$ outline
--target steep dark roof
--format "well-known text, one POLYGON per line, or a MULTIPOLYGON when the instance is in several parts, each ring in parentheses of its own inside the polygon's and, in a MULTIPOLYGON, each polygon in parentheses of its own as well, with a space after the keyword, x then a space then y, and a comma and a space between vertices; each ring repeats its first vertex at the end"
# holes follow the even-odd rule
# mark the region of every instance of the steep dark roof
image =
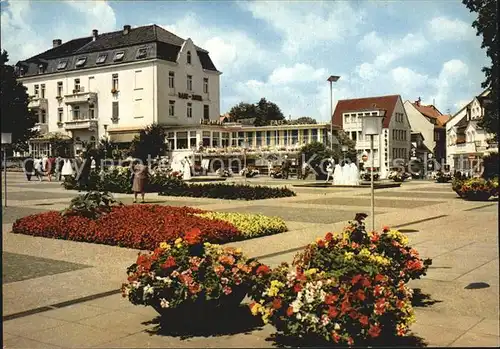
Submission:
MULTIPOLYGON (((82 69, 96 66, 95 61, 98 55, 106 53, 108 56, 104 64, 98 64, 101 66, 126 62, 135 61, 137 49, 142 48, 148 48, 148 55, 146 59, 157 58, 174 62, 176 61, 178 54, 185 40, 157 25, 151 25, 129 29, 131 30, 125 35, 122 30, 106 33, 99 34, 94 41, 92 36, 74 39, 18 63, 19 64, 28 63, 28 69, 23 76, 38 75, 38 68, 37 64, 42 60, 47 66, 45 73, 52 73, 57 72, 57 65, 60 59, 68 59, 68 66, 62 71, 67 71, 77 69, 82 69), (87 62, 83 68, 75 68, 77 57, 87 56, 87 62), (125 56, 123 60, 119 62, 113 62, 113 56, 116 51, 125 51, 125 56)), ((203 69, 217 71, 207 51, 195 45, 195 47, 203 69)))
POLYGON ((342 127, 343 123, 342 113, 353 112, 361 110, 378 109, 386 110, 386 115, 383 121, 383 127, 386 128, 388 127, 397 102, 400 97, 399 95, 390 95, 386 96, 364 98, 341 100, 337 103, 332 120, 333 124, 342 127))

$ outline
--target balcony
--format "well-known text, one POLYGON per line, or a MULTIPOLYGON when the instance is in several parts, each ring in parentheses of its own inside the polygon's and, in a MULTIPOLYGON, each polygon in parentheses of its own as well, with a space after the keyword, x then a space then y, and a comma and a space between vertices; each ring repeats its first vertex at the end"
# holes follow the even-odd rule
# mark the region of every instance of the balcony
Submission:
POLYGON ((44 134, 48 133, 48 125, 46 124, 37 123, 32 129, 33 131, 37 131, 40 134, 44 134))
POLYGON ((48 102, 46 98, 41 98, 38 96, 31 96, 30 99, 28 106, 29 109, 34 109, 38 110, 39 109, 47 110, 48 106, 48 102))
POLYGON ((65 129, 68 130, 86 130, 93 131, 97 129, 98 124, 97 120, 93 119, 79 119, 77 120, 73 120, 65 122, 65 129))
POLYGON ((97 93, 93 92, 85 92, 84 88, 82 86, 81 88, 77 90, 73 90, 72 94, 65 95, 65 102, 67 105, 80 104, 93 104, 97 103, 97 93))

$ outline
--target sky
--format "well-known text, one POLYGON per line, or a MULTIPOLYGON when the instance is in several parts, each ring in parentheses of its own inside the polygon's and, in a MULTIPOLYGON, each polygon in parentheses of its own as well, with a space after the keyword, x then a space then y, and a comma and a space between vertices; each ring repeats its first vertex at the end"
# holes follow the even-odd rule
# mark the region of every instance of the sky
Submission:
POLYGON ((434 104, 443 113, 453 114, 482 91, 481 83, 485 78, 480 68, 491 64, 480 44, 482 39, 471 26, 476 17, 458 0, 425 0, 279 1, 103 1, 54 1, 0 0, 1 14, 1 48, 8 51, 11 64, 51 48, 53 39, 59 38, 64 42, 77 37, 90 36, 93 28, 101 33, 121 29, 126 23, 133 27, 151 24, 157 24, 185 39, 191 38, 196 45, 208 50, 217 69, 223 73, 220 77, 221 95, 221 114, 240 102, 255 103, 262 97, 276 103, 287 117, 310 116, 319 121, 328 121, 330 112, 330 87, 327 78, 331 75, 341 76, 333 85, 333 104, 342 99, 398 94, 405 100, 416 101, 420 96, 423 104, 434 104))

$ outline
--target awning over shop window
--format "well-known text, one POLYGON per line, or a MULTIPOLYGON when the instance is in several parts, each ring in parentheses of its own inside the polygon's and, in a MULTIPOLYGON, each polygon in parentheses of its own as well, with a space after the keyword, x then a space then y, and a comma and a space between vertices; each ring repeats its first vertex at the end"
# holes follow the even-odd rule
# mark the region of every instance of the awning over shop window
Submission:
POLYGON ((118 143, 127 143, 132 142, 135 136, 139 134, 138 133, 132 132, 128 133, 110 133, 109 136, 111 142, 118 143))

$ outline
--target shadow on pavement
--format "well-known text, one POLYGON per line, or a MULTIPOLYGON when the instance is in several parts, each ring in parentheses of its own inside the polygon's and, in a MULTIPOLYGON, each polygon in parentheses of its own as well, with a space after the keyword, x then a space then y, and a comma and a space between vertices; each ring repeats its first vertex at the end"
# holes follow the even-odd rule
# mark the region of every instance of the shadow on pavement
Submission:
POLYGON ((436 303, 440 303, 443 301, 432 299, 430 295, 422 292, 423 291, 419 288, 414 288, 413 291, 412 306, 415 307, 426 307, 431 306, 436 303))
MULTIPOLYGON (((303 347, 308 348, 330 348, 334 346, 337 347, 349 347, 346 345, 337 345, 339 344, 332 345, 332 343, 319 339, 307 338, 296 338, 276 333, 265 339, 269 342, 273 342, 273 346, 281 348, 303 347)), ((427 345, 423 338, 412 335, 403 337, 391 336, 382 336, 374 340, 354 343, 355 347, 426 347, 427 345)))
POLYGON ((222 313, 204 314, 203 318, 194 318, 187 322, 180 322, 178 318, 165 318, 160 316, 150 321, 142 323, 145 325, 156 325, 152 328, 145 331, 153 335, 180 337, 181 339, 185 339, 193 337, 203 337, 222 336, 245 333, 249 333, 254 330, 261 328, 263 324, 260 318, 254 316, 250 313, 248 305, 241 305, 240 307, 228 310, 222 313))

